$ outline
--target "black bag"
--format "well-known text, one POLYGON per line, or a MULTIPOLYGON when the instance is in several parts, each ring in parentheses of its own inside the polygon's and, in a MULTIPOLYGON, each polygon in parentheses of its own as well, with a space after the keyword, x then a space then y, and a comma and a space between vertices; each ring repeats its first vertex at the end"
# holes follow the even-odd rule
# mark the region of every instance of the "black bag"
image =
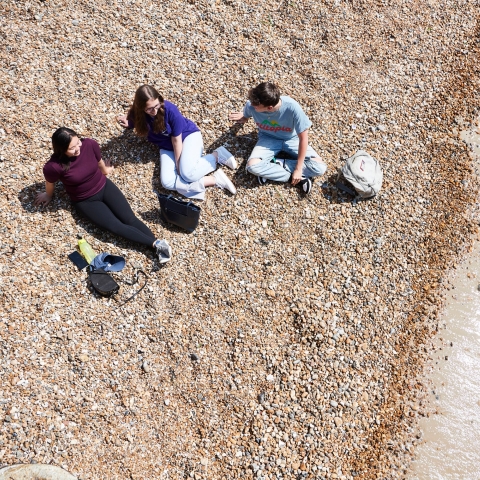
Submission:
POLYGON ((102 269, 94 269, 89 265, 88 271, 88 275, 92 286, 100 295, 105 296, 110 296, 118 292, 119 286, 110 274, 102 269))
POLYGON ((184 201, 176 198, 171 195, 158 194, 161 210, 160 215, 161 219, 180 227, 190 233, 194 231, 198 224, 200 216, 201 208, 190 201, 184 201))
MULTIPOLYGON (((92 286, 100 295, 108 297, 117 293, 120 287, 110 274, 102 269, 95 269, 90 265, 88 268, 88 275, 92 286)), ((139 273, 144 274, 145 280, 143 286, 127 299, 120 304, 121 307, 137 296, 146 286, 148 282, 148 275, 141 270, 138 270, 135 275, 134 279, 130 282, 125 282, 130 285, 134 285, 139 282, 138 277, 139 273)))

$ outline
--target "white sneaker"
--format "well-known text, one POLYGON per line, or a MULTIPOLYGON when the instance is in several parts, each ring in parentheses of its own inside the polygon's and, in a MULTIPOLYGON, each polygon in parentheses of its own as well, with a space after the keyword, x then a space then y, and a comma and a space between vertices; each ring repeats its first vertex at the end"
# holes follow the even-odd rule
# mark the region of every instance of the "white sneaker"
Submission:
POLYGON ((229 191, 233 194, 235 195, 236 193, 236 189, 232 182, 230 180, 226 175, 221 169, 219 169, 213 173, 214 178, 215 176, 216 182, 216 186, 225 189, 229 191))
POLYGON ((217 152, 218 158, 218 163, 226 166, 232 169, 236 169, 237 167, 237 163, 234 157, 225 147, 221 146, 214 151, 217 152))
POLYGON ((154 244, 160 265, 166 263, 170 261, 172 256, 172 249, 171 247, 166 240, 157 240, 154 244))

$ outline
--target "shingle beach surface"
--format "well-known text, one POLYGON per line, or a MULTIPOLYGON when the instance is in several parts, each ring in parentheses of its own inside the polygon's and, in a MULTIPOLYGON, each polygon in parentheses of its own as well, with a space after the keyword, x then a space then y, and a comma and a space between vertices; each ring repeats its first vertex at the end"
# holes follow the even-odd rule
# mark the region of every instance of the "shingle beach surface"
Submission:
POLYGON ((421 377, 446 282, 446 274, 476 232, 472 209, 478 197, 469 152, 455 133, 479 115, 479 4, 475 1, 341 1, 180 1, 6 1, 0 4, 0 332, 2 352, 0 367, 0 464, 38 462, 59 465, 82 479, 401 479, 414 451, 417 416, 428 414, 421 377), (151 83, 201 127, 207 152, 224 143, 243 165, 229 174, 239 190, 234 197, 217 188, 208 190, 199 228, 190 236, 161 222, 154 190, 161 191, 157 149, 118 126, 115 117, 127 110, 137 86, 151 83), (50 135, 62 124, 98 141, 116 167, 112 177, 138 213, 159 237, 170 240, 175 258, 160 270, 152 253, 101 231, 76 215, 60 184, 53 202, 44 209, 32 206, 34 195, 43 189, 42 166, 51 154, 50 135), (268 78, 302 105, 313 123, 309 140, 329 166, 306 199, 292 186, 270 183, 262 188, 243 168, 257 137, 253 123, 240 127, 230 125, 227 112, 242 109, 249 88, 268 78), (139 266, 151 275, 147 287, 127 306, 93 295, 87 287, 86 274, 78 271, 66 256, 76 248, 76 233, 82 232, 95 251, 126 256, 127 268, 117 276, 124 299, 139 287, 126 285, 139 266), (337 169, 345 158, 362 147, 380 160, 384 170, 384 188, 374 200, 357 203, 334 188, 337 169))

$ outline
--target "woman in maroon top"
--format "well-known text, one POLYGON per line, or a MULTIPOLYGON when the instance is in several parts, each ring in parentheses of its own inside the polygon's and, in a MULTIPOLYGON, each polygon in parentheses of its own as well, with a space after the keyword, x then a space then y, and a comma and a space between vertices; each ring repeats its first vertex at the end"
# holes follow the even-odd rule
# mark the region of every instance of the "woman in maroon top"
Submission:
POLYGON ((98 143, 94 140, 86 138, 82 142, 74 131, 63 126, 55 131, 52 137, 52 144, 54 153, 43 169, 46 185, 46 191, 37 195, 35 199, 34 205, 47 205, 52 199, 56 182, 61 180, 77 211, 101 228, 134 242, 153 247, 156 251, 160 263, 167 263, 171 258, 171 248, 166 240, 158 240, 150 229, 136 217, 122 192, 106 176, 114 170, 114 166, 107 166, 102 159, 98 143))

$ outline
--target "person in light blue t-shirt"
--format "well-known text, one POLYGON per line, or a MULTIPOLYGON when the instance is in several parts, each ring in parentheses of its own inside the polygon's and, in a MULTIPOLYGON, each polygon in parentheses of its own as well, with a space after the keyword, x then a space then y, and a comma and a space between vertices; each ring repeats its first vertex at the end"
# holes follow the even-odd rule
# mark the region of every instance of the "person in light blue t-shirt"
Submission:
POLYGON ((308 143, 308 130, 312 124, 299 104, 289 96, 281 96, 279 88, 275 84, 268 82, 264 82, 249 91, 248 100, 242 112, 233 112, 229 115, 229 119, 240 123, 246 123, 252 117, 258 128, 258 141, 251 154, 247 163, 246 171, 257 176, 260 184, 265 184, 268 179, 280 182, 290 181, 293 185, 299 185, 305 193, 310 193, 312 186, 312 178, 323 174, 326 170, 326 166, 315 151, 308 143), (274 158, 282 151, 295 157, 295 160, 282 159, 274 158))

